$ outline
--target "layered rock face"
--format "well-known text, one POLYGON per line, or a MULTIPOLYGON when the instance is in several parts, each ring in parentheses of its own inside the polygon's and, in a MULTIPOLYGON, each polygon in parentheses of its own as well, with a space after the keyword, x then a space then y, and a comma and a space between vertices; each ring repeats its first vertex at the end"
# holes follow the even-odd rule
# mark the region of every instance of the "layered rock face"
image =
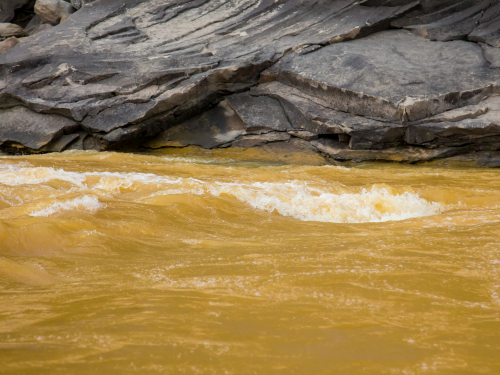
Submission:
POLYGON ((122 150, 153 149, 194 145, 207 148, 224 147, 255 147, 275 143, 318 151, 338 161, 383 160, 413 162, 463 156, 493 166, 500 157, 500 40, 500 6, 497 1, 379 0, 356 1, 352 0, 190 0, 99 0, 74 3, 81 8, 53 29, 31 36, 0 57, 0 149, 9 152, 46 152, 70 149, 122 150))

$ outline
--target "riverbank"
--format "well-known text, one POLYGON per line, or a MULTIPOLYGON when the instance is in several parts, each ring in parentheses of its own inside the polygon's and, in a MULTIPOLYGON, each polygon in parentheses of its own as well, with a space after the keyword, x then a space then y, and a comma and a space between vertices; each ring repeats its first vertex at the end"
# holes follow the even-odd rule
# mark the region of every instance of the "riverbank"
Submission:
POLYGON ((58 19, 49 29, 37 32, 0 56, 0 149, 12 153, 39 153, 69 150, 109 150, 130 151, 197 146, 207 148, 258 147, 273 144, 319 153, 339 162, 392 161, 411 163, 448 159, 486 167, 498 167, 500 163, 499 39, 500 7, 493 1, 353 1, 264 1, 242 0, 236 3, 213 1, 171 3, 123 0, 111 2, 99 0, 85 5, 72 1, 80 9, 58 19))

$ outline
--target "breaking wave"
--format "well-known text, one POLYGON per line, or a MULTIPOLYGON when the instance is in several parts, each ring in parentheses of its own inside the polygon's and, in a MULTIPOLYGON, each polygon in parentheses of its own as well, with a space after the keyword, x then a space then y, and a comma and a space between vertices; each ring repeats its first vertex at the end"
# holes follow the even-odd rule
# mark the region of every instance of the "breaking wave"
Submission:
MULTIPOLYGON (((320 188, 312 187, 302 181, 292 181, 279 183, 261 182, 245 183, 208 180, 204 181, 193 178, 172 177, 143 173, 95 172, 84 173, 68 172, 60 169, 23 167, 18 169, 0 171, 0 185, 10 186, 39 184, 54 180, 69 182, 74 185, 73 189, 83 192, 106 192, 113 195, 121 194, 124 189, 144 194, 142 197, 135 197, 136 201, 142 203, 160 195, 187 194, 217 196, 228 195, 247 205, 259 210, 278 213, 282 215, 305 221, 312 221, 338 223, 354 223, 394 221, 433 215, 440 213, 443 208, 440 204, 423 199, 413 192, 405 192, 401 194, 391 194, 387 188, 368 187, 364 189, 354 188, 349 191, 335 191, 329 186, 320 188)), ((30 216, 48 216, 60 211, 76 209, 93 213, 105 206, 95 197, 84 196, 72 200, 57 202, 41 210, 32 212, 30 216)))
POLYGON ((249 186, 222 186, 211 191, 216 195, 223 193, 232 194, 239 200, 255 208, 271 212, 275 211, 285 216, 293 217, 300 220, 339 223, 353 223, 393 221, 433 215, 440 212, 442 206, 437 203, 429 202, 414 193, 406 192, 400 195, 392 195, 386 188, 369 190, 364 189, 359 193, 334 194, 329 192, 311 188, 306 185, 288 184, 265 184, 257 183, 249 186))

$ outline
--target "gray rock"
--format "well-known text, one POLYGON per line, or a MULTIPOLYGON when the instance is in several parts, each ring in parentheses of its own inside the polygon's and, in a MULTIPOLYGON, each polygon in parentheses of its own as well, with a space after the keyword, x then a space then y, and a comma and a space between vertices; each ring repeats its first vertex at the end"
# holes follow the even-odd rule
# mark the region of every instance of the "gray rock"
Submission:
POLYGON ((50 142, 55 141, 62 136, 66 134, 70 134, 77 130, 79 126, 75 121, 58 115, 43 115, 21 106, 17 106, 6 110, 0 111, 0 144, 2 148, 16 151, 29 152, 44 151, 43 147, 49 145, 50 142))
POLYGON ((30 1, 28 0, 1 0, 0 3, 0 22, 9 22, 14 18, 16 9, 20 8, 25 5, 30 1))
POLYGON ((72 134, 78 135, 77 136, 77 138, 66 147, 66 150, 78 150, 82 151, 85 150, 84 146, 85 140, 86 138, 90 138, 91 137, 87 132, 81 131, 77 131, 72 134))
POLYGON ((391 26, 399 28, 412 25, 423 25, 432 24, 445 19, 459 12, 461 12, 477 5, 479 0, 464 0, 458 1, 454 0, 442 1, 437 0, 434 7, 427 7, 423 0, 420 9, 410 12, 399 18, 391 22, 391 26))
POLYGON ((156 137, 145 144, 146 147, 156 149, 166 147, 183 147, 191 145, 200 146, 206 148, 212 148, 226 144, 233 141, 239 136, 245 133, 245 125, 229 105, 227 101, 223 101, 218 106, 161 133, 156 137))
POLYGON ((489 45, 484 43, 480 43, 481 46, 483 50, 483 55, 485 59, 488 63, 491 69, 496 69, 500 68, 500 48, 492 47, 489 45))
POLYGON ((488 108, 487 104, 486 104, 489 98, 476 105, 472 105, 459 108, 444 112, 438 115, 433 116, 422 120, 411 123, 413 125, 424 123, 443 122, 456 122, 461 121, 467 119, 474 119, 488 112, 488 108))
POLYGON ((9 23, 0 23, 0 37, 19 37, 17 38, 28 36, 28 33, 21 27, 17 25, 9 23))
POLYGON ((327 102, 302 92, 296 89, 278 82, 271 82, 260 85, 253 90, 253 94, 267 95, 277 98, 285 109, 294 129, 322 135, 335 135, 353 149, 380 149, 400 145, 404 140, 406 126, 372 119, 343 112, 331 108, 327 102))
POLYGON ((445 122, 416 125, 410 125, 406 131, 405 142, 410 145, 416 145, 423 146, 427 148, 434 148, 443 146, 452 147, 459 147, 471 145, 477 146, 482 149, 485 147, 496 149, 500 148, 500 122, 477 119, 467 119, 459 122, 449 123, 445 122))
POLYGON ((485 10, 490 6, 492 0, 484 0, 463 10, 455 12, 448 16, 428 24, 409 25, 405 27, 417 35, 424 37, 431 40, 446 41, 465 39, 475 28, 481 19, 485 10))
POLYGON ((405 139, 406 143, 412 145, 420 145, 428 148, 445 147, 456 147, 469 146, 476 150, 491 150, 495 151, 500 149, 500 96, 493 96, 470 108, 468 117, 464 111, 457 110, 451 111, 438 117, 434 117, 423 123, 409 126, 406 132, 405 139), (473 111, 474 116, 469 116, 473 111))
POLYGON ((287 118, 283 109, 278 100, 265 96, 260 96, 256 97, 252 96, 247 93, 243 93, 230 96, 227 99, 228 103, 240 118, 245 125, 247 134, 260 134, 272 131, 285 131, 292 128, 287 118))
POLYGON ((500 71, 497 67, 498 3, 485 0, 370 0, 362 2, 354 0, 240 0, 232 2, 213 0, 170 1, 132 0, 70 1, 78 11, 54 29, 46 22, 58 23, 73 11, 68 1, 38 0, 37 9, 63 6, 67 14, 56 13, 34 18, 27 27, 31 36, 0 59, 0 149, 12 152, 47 152, 67 149, 132 150, 143 146, 151 148, 197 146, 208 148, 221 147, 259 147, 269 149, 320 151, 331 158, 347 161, 377 160, 415 162, 454 157, 463 154, 500 151, 499 115, 500 71), (408 29, 382 31, 392 27, 408 29))
POLYGON ((452 157, 464 151, 463 150, 452 148, 426 149, 422 147, 402 146, 393 148, 389 148, 381 150, 355 150, 349 149, 345 143, 330 139, 322 139, 311 142, 320 152, 336 160, 343 161, 352 161, 356 162, 371 161, 381 161, 400 162, 413 163, 425 161, 430 161, 442 158, 452 157))
POLYGON ((478 103, 482 99, 492 93, 492 85, 498 85, 500 78, 500 72, 489 68, 483 57, 480 46, 462 41, 446 42, 431 42, 403 31, 385 31, 362 39, 332 45, 303 56, 289 55, 264 73, 262 81, 277 80, 297 88, 328 103, 331 108, 360 115, 381 118, 392 121, 416 121, 455 108, 478 103))
POLYGON ((243 136, 231 144, 231 147, 238 147, 247 148, 260 146, 268 143, 288 141, 292 137, 288 134, 283 132, 272 132, 264 134, 243 136))
POLYGON ((303 139, 307 141, 317 140, 319 135, 311 132, 299 130, 291 130, 287 133, 295 137, 297 137, 303 139))
POLYGON ((34 9, 36 14, 40 17, 43 22, 47 23, 51 23, 52 25, 56 25, 60 23, 62 19, 69 17, 75 10, 70 3, 63 0, 37 0, 34 9))
POLYGON ((479 21, 479 25, 468 35, 468 39, 472 41, 479 42, 483 42, 500 49, 500 3, 495 1, 490 8, 485 11, 483 15, 479 21))
POLYGON ((52 152, 61 152, 67 149, 75 140, 79 138, 79 134, 73 133, 74 134, 62 135, 61 137, 54 141, 50 143, 42 149, 43 151, 52 152))
MULTIPOLYGON (((388 26, 391 21, 416 6, 417 2, 394 7, 370 8, 359 4, 354 0, 340 0, 333 3, 313 0, 266 1, 241 0, 231 5, 214 0, 197 0, 164 4, 143 0, 92 1, 58 27, 33 36, 10 54, 9 59, 0 59, 0 80, 7 82, 0 93, 40 113, 53 113, 70 117, 101 139, 105 148, 114 149, 134 143, 139 147, 142 142, 198 114, 230 94, 245 91, 256 84, 262 71, 274 64, 282 55, 294 51, 311 51, 328 44, 362 37, 388 26), (146 99, 133 97, 137 92, 154 86, 158 89, 146 99), (64 64, 68 67, 62 71, 58 68, 64 64)), ((282 127, 286 122, 278 119, 279 124, 259 124, 259 126, 282 127)), ((62 14, 45 17, 55 24, 62 14)), ((43 2, 48 0, 38 0, 37 10, 43 2)))

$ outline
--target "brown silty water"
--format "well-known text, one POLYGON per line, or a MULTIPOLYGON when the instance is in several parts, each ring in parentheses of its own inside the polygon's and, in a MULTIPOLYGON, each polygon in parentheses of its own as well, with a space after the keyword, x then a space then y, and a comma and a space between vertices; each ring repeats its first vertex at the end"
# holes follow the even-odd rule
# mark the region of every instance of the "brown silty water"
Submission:
POLYGON ((0 374, 125 374, 445 374, 500 374, 500 170, 389 164, 362 164, 350 168, 327 165, 318 157, 280 159, 259 151, 205 151, 189 149, 152 154, 131 154, 78 152, 33 156, 0 157, 0 374))

